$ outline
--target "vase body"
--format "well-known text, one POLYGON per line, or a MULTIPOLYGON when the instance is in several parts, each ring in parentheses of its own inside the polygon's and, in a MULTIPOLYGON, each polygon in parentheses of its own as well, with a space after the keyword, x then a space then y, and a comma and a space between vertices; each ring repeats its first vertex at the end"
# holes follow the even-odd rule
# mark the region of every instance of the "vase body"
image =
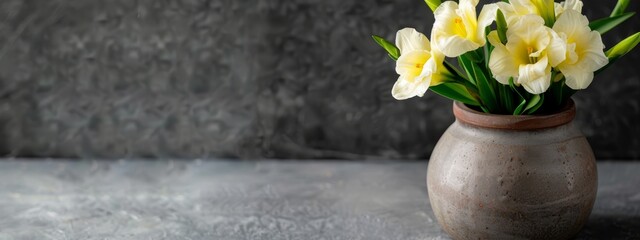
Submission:
POLYGON ((575 107, 572 100, 560 113, 546 116, 514 116, 486 114, 474 111, 459 103, 454 103, 455 122, 447 129, 435 147, 429 162, 427 180, 430 203, 437 219, 443 229, 455 239, 568 239, 574 237, 581 229, 589 217, 597 193, 597 172, 595 159, 590 146, 583 134, 574 126, 575 107))

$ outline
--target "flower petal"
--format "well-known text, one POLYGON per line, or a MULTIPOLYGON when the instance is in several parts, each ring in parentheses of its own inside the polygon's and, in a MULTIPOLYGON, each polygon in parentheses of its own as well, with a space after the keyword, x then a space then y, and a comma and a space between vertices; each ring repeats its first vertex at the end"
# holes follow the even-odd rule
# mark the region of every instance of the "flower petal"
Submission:
POLYGON ((498 5, 494 4, 486 4, 482 9, 478 17, 478 22, 477 33, 476 31, 477 36, 476 38, 481 40, 482 41, 478 42, 480 45, 484 45, 486 43, 484 39, 485 39, 485 28, 490 25, 495 20, 497 11, 498 9, 498 5))
POLYGON ((526 39, 530 39, 537 35, 548 34, 547 32, 540 32, 544 30, 544 19, 537 15, 526 15, 521 17, 515 22, 511 25, 509 27, 507 31, 507 35, 511 35, 515 34, 521 36, 526 39))
POLYGON ((416 87, 414 91, 415 96, 422 97, 423 97, 426 92, 430 86, 430 85, 429 81, 424 81, 429 78, 422 78, 422 80, 417 82, 416 85, 416 87))
POLYGON ((545 56, 534 64, 521 65, 519 68, 519 75, 518 82, 524 87, 527 92, 534 94, 540 94, 545 92, 549 88, 551 81, 551 69, 548 63, 548 58, 545 56))
POLYGON ((555 67, 562 62, 567 58, 567 45, 566 40, 561 38, 555 31, 549 30, 551 35, 551 39, 550 43, 547 47, 547 54, 549 58, 549 61, 552 67, 555 67))
POLYGON ((485 27, 491 25, 491 24, 495 19, 498 8, 498 4, 487 4, 485 5, 484 5, 478 17, 478 27, 482 28, 483 32, 485 27))
POLYGON ((601 35, 596 31, 591 31, 585 39, 586 41, 585 45, 581 46, 582 52, 578 53, 580 55, 582 63, 580 63, 585 65, 584 68, 595 71, 607 65, 609 61, 603 51, 604 45, 602 41, 601 35))
POLYGON ((515 11, 512 5, 508 3, 500 1, 500 2, 493 3, 496 4, 505 17, 505 18, 507 21, 507 25, 511 25, 516 21, 519 16, 515 11))
POLYGON ((456 2, 452 1, 446 1, 442 3, 441 3, 439 7, 434 11, 434 18, 436 18, 436 19, 445 17, 445 15, 448 15, 455 14, 455 10, 459 8, 459 6, 456 2))
POLYGON ((556 16, 557 17, 565 11, 565 10, 562 4, 557 2, 555 3, 554 4, 554 9, 556 16))
POLYGON ((562 6, 565 11, 569 9, 576 11, 580 13, 582 12, 583 4, 584 3, 580 0, 566 0, 566 1, 561 3, 562 6))
POLYGON ((478 4, 478 0, 461 0, 459 5, 459 9, 457 11, 458 15, 462 17, 462 21, 465 27, 466 33, 466 38, 477 43, 484 43, 484 36, 477 38, 476 33, 478 28, 478 24, 476 12, 476 5, 478 4))
POLYGON ((438 49, 441 52, 448 57, 456 57, 470 51, 482 46, 459 36, 450 36, 448 37, 441 37, 437 38, 434 42, 438 49))
POLYGON ((459 4, 461 8, 466 7, 470 7, 475 9, 475 7, 479 2, 479 0, 459 0, 460 4, 459 4))
POLYGON ((402 54, 396 63, 396 72, 400 75, 405 75, 408 79, 412 79, 416 77, 421 74, 424 64, 429 60, 430 56, 430 52, 421 50, 413 51, 402 54))
POLYGON ((457 34, 458 29, 456 25, 457 20, 461 20, 461 17, 458 13, 458 4, 453 1, 445 1, 438 7, 434 13, 435 20, 432 31, 432 35, 431 39, 435 42, 436 37, 443 36, 448 36, 457 34))
POLYGON ((430 51, 431 49, 429 41, 425 35, 417 31, 413 28, 405 28, 398 31, 396 35, 396 45, 400 51, 402 55, 408 52, 419 50, 430 51))
POLYGON ((576 43, 570 43, 565 46, 567 46, 566 50, 567 50, 565 62, 562 62, 562 64, 575 64, 579 59, 579 57, 577 53, 576 52, 576 43))
POLYGON ((585 89, 589 86, 592 81, 594 76, 593 71, 590 71, 577 66, 577 65, 568 66, 562 67, 560 69, 565 77, 566 81, 566 85, 575 90, 585 89))
POLYGON ((538 10, 535 5, 530 1, 532 0, 510 0, 509 2, 513 7, 514 11, 519 15, 538 14, 538 10))
POLYGON ((421 81, 423 81, 427 87, 437 85, 443 83, 445 79, 445 75, 444 77, 443 74, 445 68, 443 64, 444 60, 444 55, 434 50, 431 53, 431 57, 425 64, 421 73, 419 77, 421 81))
MULTIPOLYGON (((505 46, 501 44, 498 39, 498 42, 491 44, 495 47, 490 56, 489 63, 489 67, 495 78, 501 83, 507 85, 510 77, 518 77, 518 67, 512 56, 505 46)), ((489 35, 490 42, 496 41, 491 39, 497 38, 497 31, 492 31, 489 35)))
POLYGON ((567 9, 563 14, 559 16, 553 27, 553 31, 565 33, 571 42, 572 40, 572 36, 580 36, 585 34, 591 31, 588 27, 589 22, 587 18, 578 12, 574 11, 575 10, 567 9))
POLYGON ((394 85, 392 89, 392 95, 395 99, 399 100, 403 100, 417 96, 422 97, 429 87, 429 83, 426 81, 420 81, 420 79, 414 79, 410 80, 401 75, 398 79, 394 85))
POLYGON ((392 89, 392 95, 395 99, 400 100, 404 100, 415 96, 414 91, 416 87, 416 85, 414 82, 408 81, 401 75, 395 83, 392 89))

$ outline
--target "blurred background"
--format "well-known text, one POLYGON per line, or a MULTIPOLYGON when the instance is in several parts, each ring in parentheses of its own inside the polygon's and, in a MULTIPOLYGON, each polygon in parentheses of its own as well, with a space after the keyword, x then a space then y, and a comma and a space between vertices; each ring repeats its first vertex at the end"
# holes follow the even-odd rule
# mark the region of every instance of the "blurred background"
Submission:
MULTIPOLYGON (((0 155, 11 157, 136 158, 303 158, 354 159, 427 159, 438 138, 453 121, 451 102, 433 94, 404 101, 395 101, 389 93, 397 77, 393 62, 370 38, 371 33, 393 40, 397 30, 409 26, 429 34, 434 16, 422 0, 242 0, 1 0, 0 5, 0 155)), ((636 49, 596 78, 590 88, 573 96, 578 106, 577 124, 588 137, 599 159, 640 159, 640 50, 636 49)), ((640 17, 635 17, 606 35, 604 41, 607 47, 640 30, 640 17)), ((616 1, 585 0, 584 13, 592 20, 608 16, 616 1)), ((640 11, 640 1, 632 1, 628 11, 640 11)))

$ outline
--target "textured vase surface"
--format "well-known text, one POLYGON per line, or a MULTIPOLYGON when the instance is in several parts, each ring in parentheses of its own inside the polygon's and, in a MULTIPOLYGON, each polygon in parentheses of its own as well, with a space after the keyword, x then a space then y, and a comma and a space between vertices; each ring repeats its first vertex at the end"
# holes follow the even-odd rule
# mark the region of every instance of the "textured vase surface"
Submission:
POLYGON ((574 237, 581 229, 590 215, 597 193, 597 172, 595 158, 590 146, 585 137, 573 123, 575 104, 571 100, 560 112, 543 116, 517 116, 485 114, 471 109, 460 103, 454 103, 454 113, 456 120, 441 137, 432 154, 428 166, 427 181, 430 203, 440 225, 453 239, 568 239, 574 237))

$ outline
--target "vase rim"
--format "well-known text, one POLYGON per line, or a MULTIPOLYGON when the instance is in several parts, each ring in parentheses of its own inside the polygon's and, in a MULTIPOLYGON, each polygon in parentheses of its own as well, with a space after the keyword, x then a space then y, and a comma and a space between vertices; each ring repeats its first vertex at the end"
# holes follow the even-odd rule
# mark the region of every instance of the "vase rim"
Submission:
POLYGON ((542 115, 513 115, 491 114, 477 111, 470 108, 463 103, 455 101, 453 105, 453 111, 454 115, 458 121, 477 127, 508 130, 532 130, 556 127, 569 123, 574 119, 576 112, 575 104, 573 100, 569 99, 562 109, 554 113, 542 115))

